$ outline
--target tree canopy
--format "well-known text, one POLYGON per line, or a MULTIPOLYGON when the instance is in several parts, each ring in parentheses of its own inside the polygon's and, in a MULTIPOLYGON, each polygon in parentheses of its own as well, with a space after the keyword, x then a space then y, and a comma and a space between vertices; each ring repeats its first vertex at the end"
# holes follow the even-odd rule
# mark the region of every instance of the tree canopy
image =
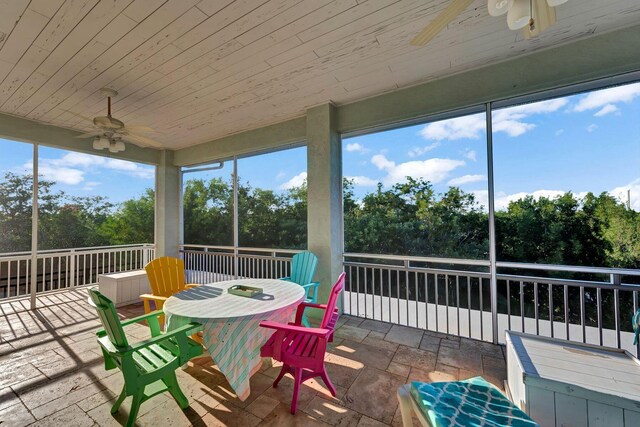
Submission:
MULTIPOLYGON (((472 194, 452 186, 443 194, 435 192, 430 182, 409 178, 404 182, 385 189, 380 185, 360 200, 354 196, 354 182, 344 179, 344 212, 345 248, 346 252, 487 259, 489 249, 488 214, 472 194)), ((538 263, 634 268, 640 268, 640 213, 630 209, 607 193, 597 195, 590 193, 581 198, 569 192, 555 198, 526 196, 509 204, 507 210, 496 211, 497 253, 499 260, 538 263)), ((153 190, 149 189, 138 197, 116 205, 102 196, 78 197, 56 190, 54 181, 41 180, 39 186, 40 248, 47 249, 153 242, 154 198, 153 190)), ((285 248, 297 249, 307 247, 307 183, 281 192, 258 188, 240 180, 238 192, 239 244, 244 247, 285 248)), ((215 178, 210 180, 193 179, 186 181, 183 197, 184 233, 186 244, 233 245, 233 194, 231 181, 215 178)), ((30 250, 32 176, 7 173, 0 184, 0 253, 30 250)))

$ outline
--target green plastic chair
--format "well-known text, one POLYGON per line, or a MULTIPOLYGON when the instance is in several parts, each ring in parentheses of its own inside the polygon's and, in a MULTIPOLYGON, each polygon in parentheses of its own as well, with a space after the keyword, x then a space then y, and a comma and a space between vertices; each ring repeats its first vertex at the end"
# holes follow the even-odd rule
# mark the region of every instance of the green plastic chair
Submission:
POLYGON ((127 427, 134 425, 140 405, 145 401, 168 390, 182 409, 189 407, 188 400, 179 387, 175 373, 176 369, 203 353, 202 346, 188 337, 201 327, 198 323, 190 323, 170 332, 162 333, 158 319, 163 314, 160 310, 121 322, 111 301, 94 288, 89 291, 89 304, 96 308, 99 317, 104 328, 96 333, 102 350, 106 370, 117 368, 121 370, 125 381, 122 391, 111 409, 111 413, 115 414, 126 397, 133 396, 132 404, 127 423, 127 427), (147 321, 152 338, 133 344, 129 343, 122 327, 143 321, 147 321))
MULTIPOLYGON (((318 259, 316 255, 308 251, 304 251, 293 256, 291 267, 291 276, 280 278, 280 280, 285 280, 299 284, 306 290, 306 297, 305 302, 310 303, 317 303, 317 293, 319 282, 313 282, 313 278, 317 267, 318 259)), ((303 324, 308 327, 310 326, 305 314, 302 320, 303 324)))

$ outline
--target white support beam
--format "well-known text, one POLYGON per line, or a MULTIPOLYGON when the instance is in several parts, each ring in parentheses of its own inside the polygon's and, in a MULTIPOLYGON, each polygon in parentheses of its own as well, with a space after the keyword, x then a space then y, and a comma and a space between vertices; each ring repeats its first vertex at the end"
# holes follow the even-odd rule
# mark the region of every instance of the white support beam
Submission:
POLYGON ((173 165, 173 151, 164 150, 160 152, 160 163, 156 169, 155 214, 155 233, 156 257, 167 256, 177 257, 181 234, 180 225, 181 206, 180 202, 181 176, 179 168, 173 165))
POLYGON ((316 279, 320 281, 319 294, 319 301, 326 301, 331 287, 342 270, 343 233, 342 228, 342 153, 340 136, 336 130, 336 107, 330 103, 307 110, 307 158, 308 168, 307 172, 308 206, 307 213, 308 249, 318 255, 319 261, 316 279))

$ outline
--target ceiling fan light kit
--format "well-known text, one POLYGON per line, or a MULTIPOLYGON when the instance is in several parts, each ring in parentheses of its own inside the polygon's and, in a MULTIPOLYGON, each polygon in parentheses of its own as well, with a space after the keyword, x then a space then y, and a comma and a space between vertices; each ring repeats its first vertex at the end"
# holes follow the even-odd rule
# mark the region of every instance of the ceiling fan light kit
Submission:
MULTIPOLYGON (((537 36, 545 29, 556 23, 556 16, 554 8, 567 2, 569 0, 487 0, 487 6, 489 14, 494 17, 506 15, 508 27, 512 30, 522 30, 523 36, 527 39, 537 36)), ((451 0, 443 10, 421 31, 409 42, 415 46, 424 46, 432 40, 461 14, 470 7, 474 0, 451 0)))
POLYGON ((512 6, 515 0, 488 0, 488 10, 490 15, 495 17, 500 16, 506 13, 512 6))
POLYGON ((515 0, 511 1, 503 0, 488 0, 488 7, 489 13, 493 16, 498 16, 502 14, 507 10, 507 21, 508 27, 512 30, 518 30, 522 29, 524 37, 529 39, 538 35, 543 31, 556 23, 556 16, 555 7, 560 6, 569 0, 515 0))
POLYGON ((509 9, 507 13, 507 22, 509 29, 514 30, 519 30, 523 28, 528 25, 531 18, 531 7, 530 0, 514 0, 513 5, 509 9))

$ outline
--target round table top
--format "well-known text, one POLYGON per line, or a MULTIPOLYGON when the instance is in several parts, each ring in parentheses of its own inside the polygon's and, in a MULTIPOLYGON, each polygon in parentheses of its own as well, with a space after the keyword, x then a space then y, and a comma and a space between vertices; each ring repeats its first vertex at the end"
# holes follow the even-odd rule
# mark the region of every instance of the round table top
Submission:
POLYGON ((305 289, 295 283, 274 279, 239 279, 208 284, 183 291, 168 298, 163 307, 164 314, 186 317, 193 319, 221 319, 236 318, 260 315, 270 313, 295 304, 296 305, 305 299, 305 289), (227 289, 235 285, 241 285, 262 288, 263 293, 250 298, 227 293, 227 289))

